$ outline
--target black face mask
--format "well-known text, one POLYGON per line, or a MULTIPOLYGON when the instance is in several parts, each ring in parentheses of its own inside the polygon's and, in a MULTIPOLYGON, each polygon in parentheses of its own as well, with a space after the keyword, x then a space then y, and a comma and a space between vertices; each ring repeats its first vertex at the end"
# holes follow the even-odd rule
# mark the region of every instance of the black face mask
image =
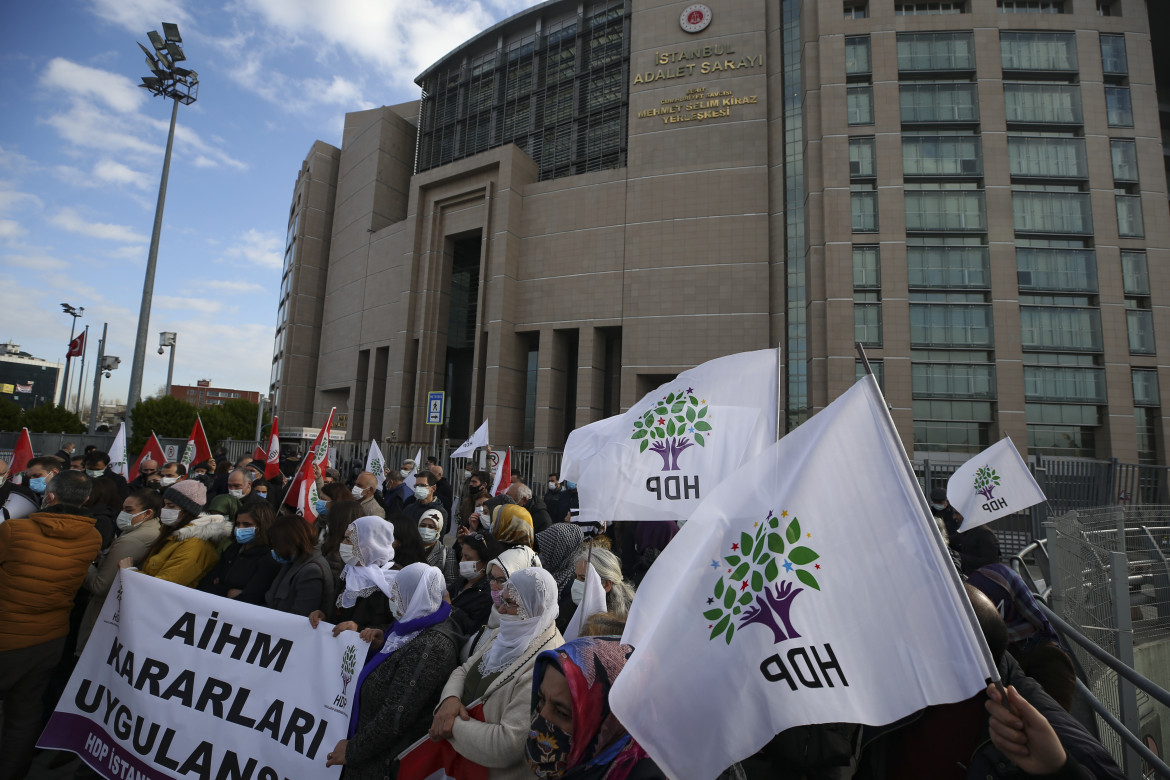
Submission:
POLYGON ((469 492, 474 494, 483 491, 483 485, 469 485, 469 492))

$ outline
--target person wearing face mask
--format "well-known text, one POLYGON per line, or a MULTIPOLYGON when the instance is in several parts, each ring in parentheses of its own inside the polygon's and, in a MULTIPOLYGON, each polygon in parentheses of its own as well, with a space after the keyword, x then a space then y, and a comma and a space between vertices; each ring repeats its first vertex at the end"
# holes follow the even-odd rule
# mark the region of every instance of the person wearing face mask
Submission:
POLYGON ((616 678, 634 650, 614 637, 587 637, 574 640, 555 649, 542 652, 537 658, 533 675, 530 727, 524 750, 531 773, 538 778, 574 780, 665 780, 665 775, 610 711, 608 697, 616 678))
POLYGON ((139 465, 139 472, 135 479, 129 482, 128 488, 132 491, 147 487, 147 483, 150 478, 158 472, 160 464, 157 461, 150 458, 144 458, 139 465))
POLYGON ((106 452, 95 449, 86 453, 84 460, 87 475, 92 479, 104 478, 112 480, 115 484, 120 499, 125 499, 129 493, 129 488, 125 477, 109 469, 110 456, 106 452))
POLYGON ((101 547, 101 536, 94 528, 94 519, 82 510, 91 495, 91 481, 84 473, 68 471, 54 475, 43 489, 43 508, 25 517, 10 519, 0 524, 0 703, 4 712, 0 733, 0 778, 25 778, 42 724, 43 694, 64 651, 74 599, 101 547))
POLYGON ((465 526, 469 525, 471 518, 477 507, 477 502, 482 503, 482 499, 488 496, 491 477, 485 472, 465 472, 468 476, 463 493, 463 497, 459 505, 457 516, 460 524, 465 526))
MULTIPOLYGON (((333 578, 333 592, 340 594, 344 589, 341 577, 345 564, 340 555, 340 547, 344 542, 345 535, 350 525, 362 515, 360 505, 352 499, 344 485, 336 486, 344 491, 344 500, 332 500, 329 509, 324 515, 319 515, 316 524, 318 532, 318 545, 323 556, 329 565, 333 578)), ((327 610, 329 620, 335 618, 334 610, 327 610)))
POLYGON ((227 483, 227 494, 237 499, 242 504, 251 493, 251 487, 254 477, 254 472, 247 468, 238 468, 231 471, 228 476, 227 483))
POLYGON ((61 462, 52 457, 42 456, 31 460, 26 465, 24 482, 30 490, 40 496, 44 496, 48 482, 62 470, 61 462))
MULTIPOLYGON (((163 495, 163 507, 160 512, 161 533, 151 547, 141 569, 146 574, 193 588, 219 559, 219 544, 226 541, 232 534, 232 525, 229 519, 221 515, 205 512, 207 501, 206 490, 201 482, 185 480, 167 487, 163 495)), ((127 566, 133 563, 123 561, 127 566)))
POLYGON ((344 765, 346 780, 378 780, 395 776, 394 762, 397 755, 426 733, 432 713, 444 685, 458 663, 458 647, 463 637, 450 617, 452 608, 445 600, 446 593, 442 573, 425 564, 419 563, 404 567, 393 579, 389 601, 395 619, 387 627, 366 629, 361 636, 371 642, 366 663, 357 677, 351 718, 347 738, 339 741, 327 757, 325 766, 344 765))
POLYGON ((540 555, 542 566, 552 574, 558 586, 558 604, 560 612, 558 619, 558 628, 563 632, 575 609, 571 596, 571 587, 574 580, 574 571, 575 557, 583 542, 583 534, 579 526, 569 523, 556 523, 535 535, 535 548, 540 555))
POLYGON ((947 499, 945 488, 936 488, 931 491, 930 500, 932 514, 943 521, 950 549, 959 555, 962 573, 969 575, 984 566, 1001 562, 1001 552, 997 537, 988 525, 982 525, 961 533, 957 530, 963 521, 963 516, 952 507, 947 499))
POLYGON ((459 575, 459 569, 456 554, 452 549, 443 544, 440 537, 444 521, 444 517, 440 509, 434 508, 423 512, 418 522, 418 530, 427 556, 426 562, 442 571, 448 588, 454 587, 458 583, 459 575))
POLYGON ((315 546, 313 530, 303 517, 293 514, 282 514, 275 519, 268 531, 271 557, 282 566, 265 594, 265 605, 278 611, 307 616, 317 610, 331 609, 333 602, 333 580, 327 563, 315 546))
POLYGON ((412 491, 405 485, 403 472, 396 468, 388 468, 385 473, 386 477, 382 492, 382 505, 388 517, 402 512, 404 504, 412 495, 412 491))
POLYGON ((185 480, 186 476, 186 470, 183 464, 175 462, 168 462, 161 467, 158 473, 160 481, 160 487, 164 491, 173 485, 185 480))
POLYGON ((266 503, 258 503, 249 507, 241 508, 235 518, 232 541, 223 552, 214 567, 203 577, 198 586, 198 590, 247 603, 263 605, 265 594, 281 567, 271 556, 268 541, 268 530, 275 519, 275 511, 266 503))
MULTIPOLYGON (((461 660, 465 660, 477 651, 492 631, 500 626, 500 614, 498 608, 502 595, 502 589, 511 574, 525 568, 541 567, 541 559, 531 548, 522 545, 515 547, 501 550, 495 557, 490 559, 485 568, 485 577, 492 606, 485 621, 477 633, 471 634, 461 653, 461 660)), ((500 550, 500 545, 488 535, 483 536, 490 549, 500 550)))
POLYGON ((428 511, 437 511, 443 516, 443 525, 440 529, 440 534, 445 526, 447 517, 444 507, 437 497, 436 492, 438 480, 431 471, 424 470, 417 473, 412 498, 407 500, 403 509, 403 514, 416 524, 420 521, 424 513, 428 511))
POLYGON ((429 733, 432 740, 446 739, 457 753, 488 769, 490 780, 509 780, 533 777, 523 753, 531 719, 532 678, 536 656, 543 651, 560 646, 564 641, 555 625, 558 610, 556 602, 557 588, 551 574, 539 567, 520 569, 511 575, 501 588, 498 606, 500 626, 465 663, 454 671, 443 690, 441 703, 437 709, 429 733), (467 706, 482 699, 484 721, 469 719, 467 706))
POLYGON ((616 555, 608 550, 595 547, 591 550, 585 548, 578 550, 574 563, 574 580, 571 586, 572 601, 579 606, 586 589, 587 565, 592 565, 600 578, 606 601, 603 611, 619 616, 627 615, 635 593, 633 586, 623 578, 620 561, 616 555))
POLYGON ((492 611, 493 603, 487 575, 487 562, 494 557, 495 547, 489 538, 477 533, 471 533, 461 536, 454 549, 460 550, 459 575, 460 579, 456 587, 449 589, 454 618, 465 634, 472 635, 485 625, 492 611))
POLYGON ((140 565, 160 532, 159 518, 163 501, 156 491, 146 488, 141 488, 132 492, 123 502, 116 520, 118 535, 100 561, 91 565, 84 581, 84 587, 91 595, 80 626, 75 654, 79 656, 96 622, 109 590, 116 579, 120 561, 129 557, 135 566, 140 565))
MULTIPOLYGON (((336 599, 336 624, 333 631, 335 636, 346 630, 362 631, 367 628, 385 628, 393 619, 389 599, 391 593, 390 586, 395 575, 396 540, 393 524, 373 515, 357 517, 347 528, 339 548, 339 555, 344 564, 341 576, 344 588, 336 599)), ((315 629, 321 620, 329 619, 334 611, 322 609, 309 614, 310 622, 315 629)))
POLYGON ((351 492, 353 499, 361 505, 363 514, 367 516, 376 516, 385 519, 386 513, 375 497, 375 491, 377 487, 377 481, 373 474, 363 471, 356 478, 351 492))

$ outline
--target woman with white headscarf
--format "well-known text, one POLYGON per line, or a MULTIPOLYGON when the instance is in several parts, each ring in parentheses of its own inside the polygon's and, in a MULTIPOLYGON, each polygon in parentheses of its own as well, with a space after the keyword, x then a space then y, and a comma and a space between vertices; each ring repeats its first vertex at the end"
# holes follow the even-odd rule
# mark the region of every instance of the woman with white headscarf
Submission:
POLYGON ((356 681, 351 719, 347 739, 340 740, 327 757, 327 766, 344 765, 346 780, 377 780, 394 776, 394 759, 408 746, 425 734, 445 681, 456 666, 460 634, 450 617, 451 608, 446 599, 446 585, 442 572, 426 564, 415 563, 395 573, 390 588, 389 604, 395 620, 385 631, 373 628, 362 631, 362 638, 370 642, 369 656, 356 681))
MULTIPOLYGON (((340 577, 345 587, 336 600, 338 621, 333 630, 334 637, 346 630, 362 631, 367 628, 385 628, 393 619, 389 601, 392 583, 398 572, 394 570, 395 554, 394 526, 380 517, 371 515, 358 518, 346 530, 338 551, 344 564, 340 577)), ((314 628, 327 616, 323 611, 317 610, 308 616, 314 628)))
POLYGON ((499 628, 466 662, 452 673, 444 689, 430 731, 432 740, 448 739, 455 751, 469 760, 488 768, 490 780, 517 780, 533 777, 523 754, 529 730, 534 659, 540 652, 560 646, 564 642, 556 626, 558 592, 555 580, 550 573, 539 567, 531 567, 512 572, 499 591, 499 628), (482 699, 484 720, 471 720, 466 707, 482 699))

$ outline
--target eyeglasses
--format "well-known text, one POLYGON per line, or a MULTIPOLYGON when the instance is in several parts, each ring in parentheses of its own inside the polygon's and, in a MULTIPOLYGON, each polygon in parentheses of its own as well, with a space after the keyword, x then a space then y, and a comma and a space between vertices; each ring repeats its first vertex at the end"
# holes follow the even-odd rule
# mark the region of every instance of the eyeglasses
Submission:
POLYGON ((507 577, 498 578, 494 577, 489 577, 490 582, 502 586, 507 583, 508 579, 507 577))

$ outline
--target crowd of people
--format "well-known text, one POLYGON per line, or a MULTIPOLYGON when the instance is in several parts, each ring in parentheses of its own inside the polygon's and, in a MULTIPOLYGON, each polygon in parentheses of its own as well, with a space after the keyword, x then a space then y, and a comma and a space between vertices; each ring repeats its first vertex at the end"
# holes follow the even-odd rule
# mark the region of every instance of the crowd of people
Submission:
MULTIPOLYGON (((17 486, 0 460, 0 505, 15 507, 14 496, 34 505, 31 513, 6 512, 0 520, 0 780, 24 777, 38 736, 86 642, 121 566, 221 597, 304 616, 317 630, 358 631, 370 648, 359 674, 348 735, 328 752, 327 766, 340 765, 349 779, 396 777, 398 754, 422 737, 448 741, 457 754, 486 768, 492 780, 538 777, 613 780, 660 778, 664 775, 609 709, 608 692, 634 649, 620 641, 637 585, 679 528, 672 522, 621 523, 605 528, 575 522, 576 486, 551 473, 539 497, 516 471, 505 494, 491 496, 492 474, 466 469, 454 486, 437 462, 404 462, 379 475, 362 472, 345 481, 336 469, 319 469, 314 523, 282 504, 284 478, 264 479, 264 462, 215 460, 191 466, 145 460, 131 483, 109 469, 109 455, 95 449, 74 459, 71 449, 31 460, 17 486)), ((933 707, 878 730, 844 723, 802 727, 780 733, 758 754, 726 770, 727 778, 994 778, 1037 775, 1065 778, 1122 777, 1106 751, 1068 714, 1076 687, 1069 655, 1014 570, 1002 564, 994 533, 986 527, 959 534, 961 519, 936 491, 931 505, 1003 677, 1004 693, 993 686, 969 701, 933 707)))

